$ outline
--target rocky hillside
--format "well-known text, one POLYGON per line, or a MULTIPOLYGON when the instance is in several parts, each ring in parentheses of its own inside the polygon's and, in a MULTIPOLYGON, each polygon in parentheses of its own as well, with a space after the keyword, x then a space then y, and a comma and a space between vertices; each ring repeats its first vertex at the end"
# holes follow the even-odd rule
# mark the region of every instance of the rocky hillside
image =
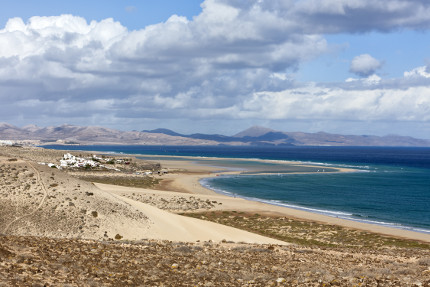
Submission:
POLYGON ((0 123, 0 140, 29 140, 38 141, 43 144, 44 143, 77 144, 112 144, 135 145, 216 145, 217 142, 207 140, 191 139, 179 136, 174 136, 158 133, 157 134, 134 131, 122 131, 100 127, 89 126, 85 127, 69 125, 65 125, 54 127, 38 127, 33 125, 20 128, 4 123, 0 123))

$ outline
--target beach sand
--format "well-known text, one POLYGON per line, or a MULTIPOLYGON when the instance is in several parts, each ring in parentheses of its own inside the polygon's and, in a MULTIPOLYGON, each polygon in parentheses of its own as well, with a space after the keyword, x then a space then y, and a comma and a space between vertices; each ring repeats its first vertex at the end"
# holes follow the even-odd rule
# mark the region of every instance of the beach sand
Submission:
MULTIPOLYGON (((383 226, 342 219, 290 208, 237 198, 230 197, 221 195, 200 185, 199 180, 203 178, 212 177, 222 174, 236 174, 240 173, 239 171, 231 172, 219 172, 219 167, 204 166, 197 164, 190 159, 190 161, 175 161, 165 160, 161 157, 159 161, 163 166, 167 166, 174 171, 179 168, 193 172, 163 175, 163 182, 165 179, 168 184, 162 185, 164 189, 171 191, 192 193, 194 196, 201 195, 203 199, 215 200, 223 204, 212 208, 218 210, 224 210, 250 212, 255 212, 270 215, 284 216, 329 224, 339 225, 344 227, 363 230, 386 235, 397 237, 430 242, 430 234, 415 232, 401 229, 385 227, 383 226)), ((355 170, 343 168, 336 172, 352 172, 355 170)), ((297 161, 289 164, 297 165, 297 161)))
MULTIPOLYGON (((58 161, 64 151, 54 151, 26 148, 0 147, 0 198, 2 205, 0 212, 0 286, 311 286, 430 286, 430 246, 421 242, 430 242, 429 235, 354 222, 217 194, 199 185, 199 179, 223 173, 216 164, 203 166, 195 163, 194 159, 169 160, 161 157, 152 157, 153 162, 160 162, 167 174, 155 175, 149 188, 122 186, 84 181, 86 175, 93 176, 95 172, 58 170, 38 163, 58 161), (369 230, 377 235, 368 234, 359 230, 369 230), (229 227, 227 223, 235 223, 237 228, 229 227), (295 230, 295 238, 290 236, 291 230, 295 230), (392 236, 411 240, 395 240, 392 236), (279 225, 267 225, 271 220, 279 225), (377 234, 390 235, 381 238, 377 234), (281 238, 275 234, 288 235, 281 238), (332 235, 338 237, 329 240, 332 235)), ((129 166, 122 166, 122 172, 103 172, 103 178, 118 179, 130 178, 133 184, 143 179, 132 171, 157 166, 137 159, 129 166)))
MULTIPOLYGON (((123 193, 138 192, 145 192, 145 190, 111 185, 96 185, 70 176, 65 172, 23 159, 0 157, 1 181, 3 187, 1 191, 2 201, 8 208, 3 208, 0 212, 1 217, 0 228, 3 234, 96 239, 100 240, 120 237, 126 240, 154 239, 195 242, 208 240, 219 241, 225 240, 267 244, 287 244, 278 240, 268 238, 241 230, 197 219, 182 216, 162 210, 156 207, 122 196, 123 193)), ((162 200, 163 194, 158 192, 157 197, 162 200)))
MULTIPOLYGON (((208 177, 215 177, 221 174, 238 174, 244 171, 220 167, 220 158, 205 158, 205 164, 199 164, 200 158, 187 157, 145 156, 144 165, 152 161, 161 164, 163 170, 168 172, 162 175, 154 175, 154 179, 160 183, 147 189, 98 184, 92 184, 69 175, 67 172, 40 165, 34 161, 55 162, 65 152, 36 149, 2 148, 3 156, 0 161, 4 169, 1 179, 4 186, 2 194, 4 202, 11 202, 14 212, 19 213, 13 217, 25 216, 35 220, 52 217, 60 217, 56 222, 60 227, 40 228, 19 225, 26 221, 16 219, 15 230, 28 231, 24 234, 55 236, 65 235, 60 225, 68 224, 74 228, 69 228, 69 237, 75 237, 97 239, 113 238, 116 233, 128 239, 156 238, 162 239, 187 241, 208 240, 211 235, 197 232, 189 232, 202 235, 201 237, 180 235, 177 231, 172 231, 172 236, 150 229, 158 224, 150 224, 156 221, 157 215, 152 216, 149 210, 155 213, 154 207, 170 212, 172 226, 181 226, 188 220, 174 213, 210 211, 233 211, 283 216, 377 233, 397 237, 430 242, 430 235, 428 234, 341 219, 295 209, 221 195, 200 185, 199 180, 208 177), (97 217, 91 216, 92 211, 99 212, 97 217), (15 161, 10 161, 14 156, 21 159, 15 161), (26 208, 33 211, 29 212, 19 211, 26 208), (133 228, 128 228, 125 223, 133 225, 133 228), (177 217, 177 224, 172 220, 177 217)), ((294 162, 281 161, 290 171, 310 166, 294 162)), ((215 236, 211 240, 229 239, 227 235, 233 231, 224 231, 215 236)), ((243 241, 234 235, 231 239, 235 241, 258 242, 262 238, 249 241, 249 236, 245 235, 243 241)), ((129 171, 125 173, 108 173, 109 177, 133 176, 129 171)), ((2 228, 12 228, 10 221, 5 220, 2 228)), ((12 209, 3 208, 3 220, 12 209)), ((79 174, 83 178, 92 172, 72 173, 72 175, 79 174)), ((339 169, 332 172, 354 172, 350 169, 339 169)), ((212 224, 203 221, 199 223, 202 229, 206 229, 203 225, 212 224)), ((248 159, 235 159, 247 163, 248 159)), ((163 217, 169 217, 165 213, 163 217)))

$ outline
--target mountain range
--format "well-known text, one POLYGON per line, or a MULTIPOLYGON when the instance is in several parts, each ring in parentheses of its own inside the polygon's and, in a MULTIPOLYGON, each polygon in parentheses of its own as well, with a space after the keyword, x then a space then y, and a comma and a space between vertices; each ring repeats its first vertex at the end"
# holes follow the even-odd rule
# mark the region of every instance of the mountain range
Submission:
POLYGON ((288 146, 302 146, 306 145, 313 146, 430 146, 430 140, 413 138, 413 137, 393 135, 382 136, 362 135, 349 135, 333 134, 322 132, 315 133, 293 132, 284 132, 258 126, 254 126, 232 136, 228 136, 215 134, 202 134, 198 133, 189 135, 185 135, 166 129, 146 130, 142 132, 170 135, 174 136, 185 137, 192 139, 209 140, 218 142, 221 144, 226 144, 239 143, 245 145, 265 145, 288 146))
POLYGON ((344 135, 321 132, 316 133, 288 132, 279 131, 263 127, 255 126, 231 136, 215 134, 203 134, 199 133, 188 135, 181 134, 168 129, 160 129, 137 131, 122 131, 100 127, 86 126, 63 125, 54 127, 40 127, 31 125, 20 128, 6 123, 0 123, 0 140, 25 141, 33 141, 37 144, 100 144, 147 145, 245 145, 268 146, 302 146, 306 145, 313 146, 419 146, 430 147, 430 140, 413 138, 413 137, 393 135, 382 136, 362 135, 344 135))

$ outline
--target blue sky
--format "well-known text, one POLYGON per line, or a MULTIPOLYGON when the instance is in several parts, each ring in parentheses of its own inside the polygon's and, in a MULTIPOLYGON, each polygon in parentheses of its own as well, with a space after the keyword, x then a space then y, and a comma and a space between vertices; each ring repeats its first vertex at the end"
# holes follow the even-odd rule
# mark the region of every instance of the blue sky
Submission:
POLYGON ((304 63, 299 72, 301 81, 316 81, 320 82, 341 81, 347 76, 350 77, 355 76, 349 72, 349 67, 351 60, 357 55, 369 53, 374 57, 384 62, 383 66, 378 72, 383 75, 389 77, 401 77, 405 71, 411 70, 416 67, 430 63, 430 35, 428 31, 419 31, 403 30, 390 33, 376 32, 364 33, 356 34, 326 35, 325 38, 334 45, 339 45, 338 51, 325 55, 308 63, 304 63))
POLYGON ((430 139, 430 3, 423 0, 352 1, 342 0, 258 0, 240 1, 236 0, 80 1, 41 1, 18 0, 0 2, 0 121, 20 126, 32 124, 47 126, 64 124, 95 125, 124 130, 167 128, 183 133, 211 133, 234 134, 253 125, 261 125, 285 131, 325 132, 349 134, 398 134, 430 139))
POLYGON ((113 18, 117 21, 119 21, 130 30, 137 30, 149 25, 165 21, 173 14, 182 15, 191 18, 201 12, 201 0, 132 0, 118 1, 94 0, 86 1, 82 0, 68 1, 44 0, 37 1, 31 0, 18 0, 14 1, 2 1, 1 9, 0 13, 1 25, 4 26, 10 17, 20 17, 24 19, 28 19, 33 16, 57 16, 63 14, 71 14, 83 17, 88 21, 95 20, 99 21, 108 18, 113 18))

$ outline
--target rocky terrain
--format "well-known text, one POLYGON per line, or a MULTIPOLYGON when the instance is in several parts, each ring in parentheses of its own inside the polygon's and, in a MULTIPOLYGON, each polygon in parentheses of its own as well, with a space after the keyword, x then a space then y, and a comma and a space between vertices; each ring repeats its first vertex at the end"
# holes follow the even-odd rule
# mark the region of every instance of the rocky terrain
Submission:
POLYGON ((144 240, 136 242, 107 242, 72 239, 53 239, 44 237, 0 236, 0 286, 232 286, 430 286, 430 259, 426 250, 390 249, 341 250, 294 245, 286 246, 240 244, 227 242, 216 244, 211 242, 189 243, 144 240))

